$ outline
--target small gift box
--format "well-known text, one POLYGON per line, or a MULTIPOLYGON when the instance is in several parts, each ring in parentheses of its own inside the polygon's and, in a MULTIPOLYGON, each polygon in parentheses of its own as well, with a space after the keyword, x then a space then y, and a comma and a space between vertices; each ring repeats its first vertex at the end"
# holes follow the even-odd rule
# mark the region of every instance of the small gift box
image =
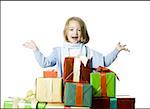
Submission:
POLYGON ((57 74, 58 76, 57 70, 56 72, 53 68, 53 70, 49 71, 51 70, 43 71, 43 77, 46 78, 57 78, 58 77, 57 74))
POLYGON ((38 101, 34 98, 31 100, 26 100, 23 98, 16 97, 18 98, 9 97, 8 99, 4 101, 4 108, 11 109, 15 108, 26 109, 31 108, 29 109, 34 108, 32 109, 36 108, 37 103, 38 101))
POLYGON ((88 83, 90 81, 91 65, 91 60, 85 57, 66 57, 64 61, 64 71, 63 78, 65 82, 84 82, 88 83))
POLYGON ((18 108, 18 103, 20 100, 20 98, 19 98, 7 97, 9 98, 5 98, 4 103, 4 107, 3 105, 4 109, 18 108))
POLYGON ((62 102, 62 78, 44 78, 40 77, 42 78, 37 78, 36 81, 36 97, 38 101, 43 102, 62 102))
POLYGON ((67 106, 75 106, 80 107, 84 106, 91 107, 92 97, 92 86, 90 84, 86 83, 72 83, 66 82, 65 86, 64 99, 64 105, 67 106))
POLYGON ((97 72, 92 72, 90 75, 90 83, 92 86, 93 90, 92 95, 95 97, 115 97, 116 91, 116 74, 112 71, 108 69, 103 67, 99 67, 96 71, 97 72))

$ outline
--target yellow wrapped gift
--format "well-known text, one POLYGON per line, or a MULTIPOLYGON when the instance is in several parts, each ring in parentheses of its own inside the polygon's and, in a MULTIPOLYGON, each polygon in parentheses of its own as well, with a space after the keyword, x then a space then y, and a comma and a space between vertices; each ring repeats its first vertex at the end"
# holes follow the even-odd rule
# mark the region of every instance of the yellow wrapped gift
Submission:
POLYGON ((36 99, 40 102, 62 102, 62 78, 47 78, 39 77, 41 78, 37 78, 36 81, 36 99))

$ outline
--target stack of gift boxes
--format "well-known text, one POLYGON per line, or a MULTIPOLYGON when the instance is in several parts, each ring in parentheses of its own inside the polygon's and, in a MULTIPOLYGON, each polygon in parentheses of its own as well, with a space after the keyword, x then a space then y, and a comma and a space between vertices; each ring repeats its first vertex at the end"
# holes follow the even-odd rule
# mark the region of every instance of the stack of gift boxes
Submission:
MULTIPOLYGON (((135 98, 127 97, 122 97, 124 96, 118 97, 116 95, 116 78, 118 79, 117 75, 112 71, 104 67, 99 66, 97 69, 91 68, 91 60, 89 59, 83 61, 81 60, 84 60, 79 57, 67 57, 64 62, 63 71, 63 78, 61 78, 57 77, 57 72, 53 71, 44 71, 43 73, 44 77, 40 77, 36 79, 36 83, 35 98, 37 99, 38 103, 36 103, 36 108, 42 109, 51 108, 55 109, 56 108, 73 109, 77 108, 82 109, 134 109, 135 107, 135 98)), ((7 102, 4 103, 4 108, 8 106, 7 102)))

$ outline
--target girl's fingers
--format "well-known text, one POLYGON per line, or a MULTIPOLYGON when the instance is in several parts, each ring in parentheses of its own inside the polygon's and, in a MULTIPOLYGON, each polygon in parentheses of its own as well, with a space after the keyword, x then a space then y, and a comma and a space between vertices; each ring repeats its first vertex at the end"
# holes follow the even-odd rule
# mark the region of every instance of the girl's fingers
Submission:
POLYGON ((124 45, 120 45, 123 47, 128 46, 126 44, 124 45))
POLYGON ((127 48, 122 49, 129 52, 131 51, 127 48))
POLYGON ((32 39, 31 42, 32 44, 36 45, 34 41, 32 39))
POLYGON ((23 45, 24 47, 33 49, 33 47, 32 43, 28 42, 25 42, 23 45))
POLYGON ((120 42, 118 42, 118 45, 120 45, 120 42))

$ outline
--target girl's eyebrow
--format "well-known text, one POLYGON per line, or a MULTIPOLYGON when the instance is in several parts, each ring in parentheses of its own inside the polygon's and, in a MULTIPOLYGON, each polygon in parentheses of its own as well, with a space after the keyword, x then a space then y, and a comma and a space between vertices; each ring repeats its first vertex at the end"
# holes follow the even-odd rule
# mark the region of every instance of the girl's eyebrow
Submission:
MULTIPOLYGON (((67 27, 69 28, 73 28, 74 29, 76 27, 67 27)), ((80 29, 82 28, 78 28, 76 29, 80 29)))

